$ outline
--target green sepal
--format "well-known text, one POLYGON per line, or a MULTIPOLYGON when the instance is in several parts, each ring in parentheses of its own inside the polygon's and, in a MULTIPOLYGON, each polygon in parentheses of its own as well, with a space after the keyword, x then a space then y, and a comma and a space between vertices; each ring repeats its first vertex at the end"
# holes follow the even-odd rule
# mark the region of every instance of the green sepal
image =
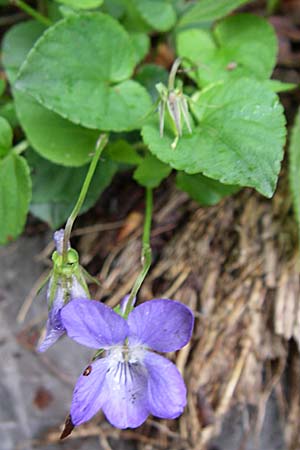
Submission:
POLYGON ((92 361, 94 361, 99 358, 104 351, 104 349, 99 349, 99 351, 98 349, 92 359, 92 361))

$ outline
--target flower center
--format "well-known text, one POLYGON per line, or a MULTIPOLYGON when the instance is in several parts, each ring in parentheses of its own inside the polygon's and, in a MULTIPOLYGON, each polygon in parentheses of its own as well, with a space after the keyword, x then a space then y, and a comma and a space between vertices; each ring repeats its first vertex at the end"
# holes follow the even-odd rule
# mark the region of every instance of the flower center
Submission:
POLYGON ((121 363, 125 363, 130 365, 135 364, 142 363, 144 357, 145 351, 146 351, 144 347, 140 345, 130 346, 127 343, 122 345, 117 345, 113 347, 107 352, 107 356, 109 363, 110 368, 115 368, 121 363))

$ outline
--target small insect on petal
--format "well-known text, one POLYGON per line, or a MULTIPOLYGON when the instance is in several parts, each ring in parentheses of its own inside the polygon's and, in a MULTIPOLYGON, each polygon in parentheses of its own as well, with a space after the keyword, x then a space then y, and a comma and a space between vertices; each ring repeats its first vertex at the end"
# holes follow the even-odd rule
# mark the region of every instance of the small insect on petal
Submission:
POLYGON ((88 366, 87 366, 83 373, 83 376, 87 376, 90 375, 91 371, 92 373, 92 366, 90 365, 88 366))

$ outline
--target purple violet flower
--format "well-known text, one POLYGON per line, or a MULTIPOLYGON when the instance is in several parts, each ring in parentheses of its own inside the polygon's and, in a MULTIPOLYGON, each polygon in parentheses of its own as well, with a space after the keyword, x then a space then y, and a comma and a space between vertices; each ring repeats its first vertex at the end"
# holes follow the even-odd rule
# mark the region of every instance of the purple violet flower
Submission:
POLYGON ((110 423, 117 428, 135 428, 141 425, 150 414, 160 418, 173 419, 181 415, 186 404, 186 386, 176 366, 169 360, 153 352, 169 352, 179 350, 190 340, 193 328, 194 318, 190 309, 181 303, 166 299, 155 299, 142 304, 133 309, 126 320, 104 304, 94 300, 75 299, 63 308, 61 315, 62 321, 69 337, 81 344, 98 350, 103 349, 104 356, 95 360, 87 367, 79 378, 74 390, 70 414, 71 425, 77 426, 89 420, 101 409, 110 423))
POLYGON ((56 246, 56 250, 53 254, 52 258, 53 262, 53 268, 49 283, 47 292, 48 316, 46 327, 46 333, 45 337, 38 347, 38 352, 44 352, 60 338, 66 332, 61 320, 60 313, 64 305, 75 298, 88 298, 88 288, 81 272, 81 268, 78 261, 78 255, 76 251, 68 246, 67 262, 63 265, 62 258, 62 253, 64 230, 59 230, 54 233, 54 239, 56 246))

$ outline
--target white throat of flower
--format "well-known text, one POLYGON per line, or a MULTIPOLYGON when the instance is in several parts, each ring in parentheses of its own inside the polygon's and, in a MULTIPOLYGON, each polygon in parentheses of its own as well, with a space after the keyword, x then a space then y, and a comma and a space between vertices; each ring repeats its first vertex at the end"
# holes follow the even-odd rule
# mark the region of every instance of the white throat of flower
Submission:
POLYGON ((106 358, 108 359, 110 369, 118 368, 116 367, 121 363, 130 364, 128 365, 142 364, 146 350, 145 346, 139 345, 130 346, 127 344, 120 344, 122 345, 117 345, 110 348, 107 352, 106 358))

